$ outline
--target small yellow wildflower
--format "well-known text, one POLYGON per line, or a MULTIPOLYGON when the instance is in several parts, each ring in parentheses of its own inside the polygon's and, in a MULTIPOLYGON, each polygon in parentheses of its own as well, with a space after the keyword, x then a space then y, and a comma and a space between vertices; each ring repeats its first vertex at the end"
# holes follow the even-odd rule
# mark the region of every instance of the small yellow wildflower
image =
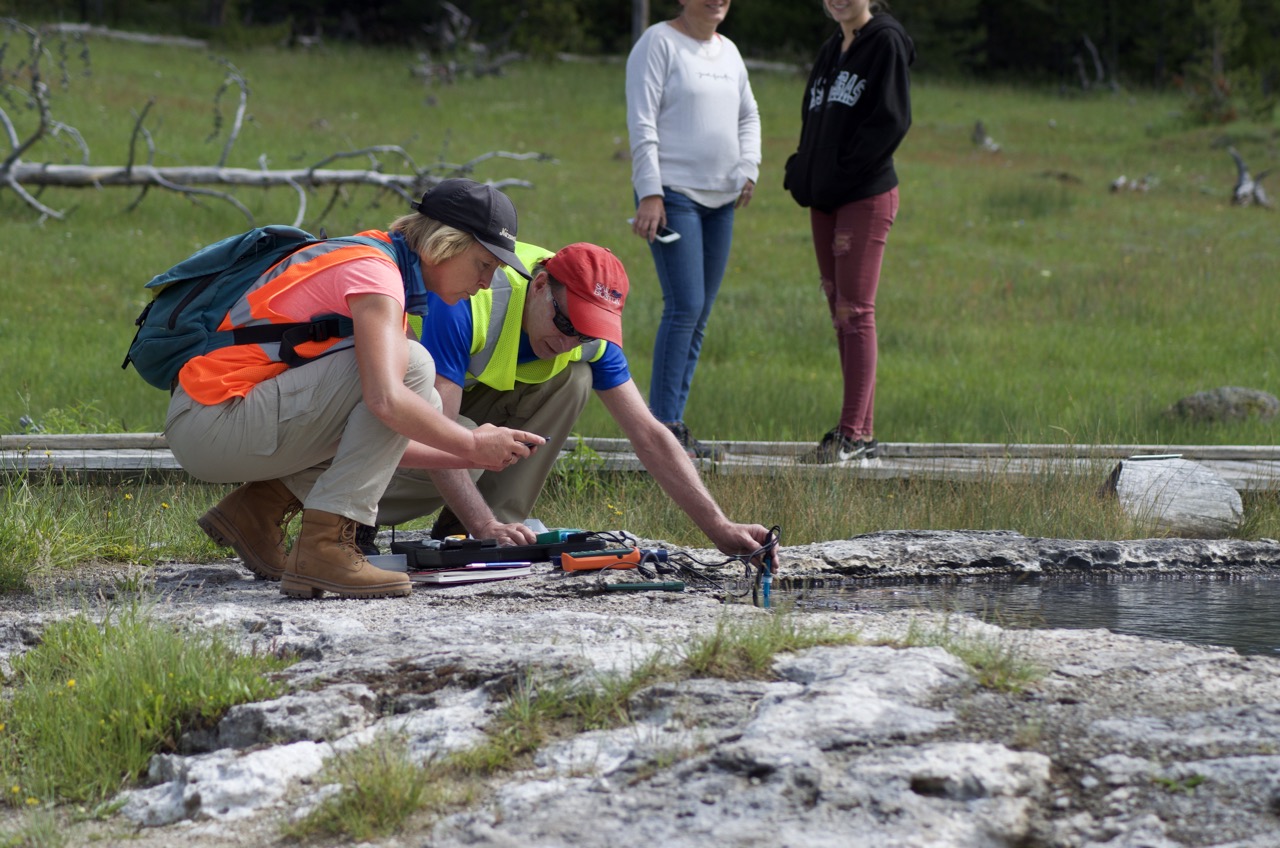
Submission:
POLYGON ((13 785, 11 788, 11 792, 14 794, 20 794, 22 788, 18 785, 13 785))
POLYGON ((34 797, 27 797, 25 803, 29 806, 33 806, 39 803, 38 799, 34 797))
POLYGON ((66 684, 68 688, 74 688, 76 685, 76 679, 69 679, 66 684))
POLYGON ((161 508, 166 510, 170 508, 170 505, 166 502, 162 502, 160 506, 161 508))
POLYGON ((132 500, 133 498, 132 494, 130 493, 125 493, 124 498, 126 500, 132 500))

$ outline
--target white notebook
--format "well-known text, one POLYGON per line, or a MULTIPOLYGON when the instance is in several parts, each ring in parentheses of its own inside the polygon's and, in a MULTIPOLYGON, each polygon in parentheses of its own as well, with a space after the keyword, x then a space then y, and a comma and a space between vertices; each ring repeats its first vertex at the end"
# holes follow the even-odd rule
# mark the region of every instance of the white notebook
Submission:
POLYGON ((458 584, 508 579, 526 576, 532 573, 531 562, 500 562, 498 563, 476 563, 458 567, 408 572, 412 581, 429 584, 458 584))

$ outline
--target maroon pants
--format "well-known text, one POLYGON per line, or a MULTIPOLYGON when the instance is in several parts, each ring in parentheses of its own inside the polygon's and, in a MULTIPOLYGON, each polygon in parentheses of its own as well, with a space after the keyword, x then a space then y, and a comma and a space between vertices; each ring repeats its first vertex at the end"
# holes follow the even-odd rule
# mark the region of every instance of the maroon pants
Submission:
POLYGON ((887 192, 844 205, 831 214, 811 209, 811 226, 822 286, 827 299, 836 335, 844 387, 839 425, 843 433, 851 438, 869 440, 873 435, 874 404, 877 358, 875 300, 887 237, 899 208, 899 193, 896 187, 887 192))

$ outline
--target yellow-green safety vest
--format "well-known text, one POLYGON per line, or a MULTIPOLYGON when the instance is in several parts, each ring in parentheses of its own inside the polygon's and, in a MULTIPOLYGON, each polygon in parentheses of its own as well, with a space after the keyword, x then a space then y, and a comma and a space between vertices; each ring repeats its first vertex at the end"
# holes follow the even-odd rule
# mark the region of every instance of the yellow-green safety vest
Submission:
MULTIPOLYGON (((594 362, 604 355, 607 342, 600 340, 578 346, 552 359, 518 363, 518 357, 524 305, 529 281, 508 266, 495 272, 490 288, 479 292, 469 299, 472 316, 471 356, 463 388, 468 390, 480 382, 498 391, 511 391, 516 383, 534 384, 547 381, 576 361, 594 362)), ((533 268, 536 263, 552 256, 553 252, 531 244, 517 242, 515 252, 526 268, 533 268)), ((410 324, 421 338, 422 322, 418 316, 410 316, 410 324)))

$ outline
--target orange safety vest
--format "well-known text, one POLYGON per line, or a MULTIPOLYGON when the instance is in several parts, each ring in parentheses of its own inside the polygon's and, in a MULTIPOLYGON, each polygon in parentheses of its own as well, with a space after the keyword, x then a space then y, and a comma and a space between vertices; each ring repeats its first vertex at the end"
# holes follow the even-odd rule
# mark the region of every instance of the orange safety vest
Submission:
MULTIPOLYGON (((179 382, 189 396, 203 405, 214 405, 237 396, 244 396, 258 384, 279 375, 288 368, 355 345, 349 332, 344 336, 304 341, 283 352, 280 342, 231 345, 191 359, 179 372, 179 382)), ((357 259, 374 258, 386 262, 399 274, 390 235, 372 229, 349 237, 329 239, 292 253, 263 273, 228 312, 218 327, 219 331, 276 323, 296 323, 297 319, 280 314, 272 305, 276 297, 298 285, 304 284, 317 273, 357 259)))

